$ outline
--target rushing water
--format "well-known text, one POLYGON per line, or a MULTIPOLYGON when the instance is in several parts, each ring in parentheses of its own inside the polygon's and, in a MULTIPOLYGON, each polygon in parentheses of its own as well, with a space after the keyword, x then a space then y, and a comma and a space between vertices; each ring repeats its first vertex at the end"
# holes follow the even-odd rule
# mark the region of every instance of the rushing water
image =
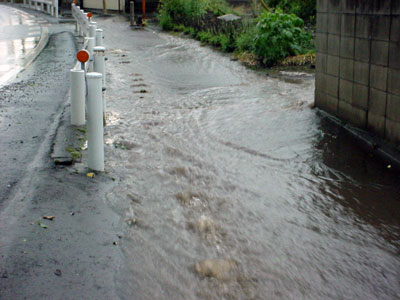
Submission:
POLYGON ((125 230, 121 248, 128 262, 118 279, 121 298, 126 299, 398 299, 400 292, 400 199, 398 174, 359 149, 353 141, 330 126, 309 105, 313 103, 314 77, 306 74, 286 73, 271 77, 244 68, 237 62, 194 41, 147 30, 132 31, 122 19, 97 20, 105 32, 108 64, 108 83, 107 95, 108 115, 106 158, 108 171, 119 179, 118 185, 106 198, 121 217, 125 230))

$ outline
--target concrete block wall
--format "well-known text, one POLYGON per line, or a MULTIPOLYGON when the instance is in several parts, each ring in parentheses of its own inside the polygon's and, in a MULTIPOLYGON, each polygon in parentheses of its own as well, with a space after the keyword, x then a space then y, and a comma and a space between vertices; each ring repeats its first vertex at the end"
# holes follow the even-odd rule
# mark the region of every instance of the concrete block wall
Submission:
POLYGON ((356 126, 370 130, 391 141, 400 143, 400 0, 317 0, 317 26, 316 37, 317 55, 315 100, 316 106, 356 126))

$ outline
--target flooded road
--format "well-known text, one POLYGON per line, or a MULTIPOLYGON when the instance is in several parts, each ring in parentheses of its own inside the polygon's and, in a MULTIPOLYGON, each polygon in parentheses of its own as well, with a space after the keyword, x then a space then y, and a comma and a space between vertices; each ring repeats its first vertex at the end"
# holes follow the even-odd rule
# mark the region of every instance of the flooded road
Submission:
POLYGON ((0 4, 0 86, 1 86, 14 77, 31 60, 42 33, 41 23, 42 24, 47 22, 41 18, 36 17, 25 12, 3 4, 0 4))
POLYGON ((294 73, 282 73, 272 77, 246 69, 229 57, 202 46, 198 42, 148 30, 131 31, 126 21, 116 17, 109 19, 95 19, 105 31, 105 45, 108 50, 108 125, 106 129, 106 170, 118 180, 118 186, 107 196, 107 200, 124 222, 124 235, 120 245, 127 262, 118 279, 120 297, 126 299, 398 299, 400 292, 400 179, 398 174, 359 149, 354 142, 328 124, 309 106, 313 103, 314 75, 294 73))

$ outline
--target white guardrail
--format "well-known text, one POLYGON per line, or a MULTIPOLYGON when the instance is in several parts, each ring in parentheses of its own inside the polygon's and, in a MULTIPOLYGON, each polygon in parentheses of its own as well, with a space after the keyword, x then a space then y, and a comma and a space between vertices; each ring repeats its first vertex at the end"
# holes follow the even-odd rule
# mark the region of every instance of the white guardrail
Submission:
POLYGON ((71 72, 71 124, 81 126, 87 124, 88 149, 88 167, 93 170, 98 171, 104 171, 104 136, 105 114, 106 107, 103 92, 105 89, 105 49, 103 45, 103 31, 97 28, 97 24, 91 21, 92 13, 86 13, 75 4, 71 4, 72 17, 76 20, 76 29, 79 35, 84 38, 83 49, 77 52, 77 62, 71 72), (87 108, 87 123, 85 121, 85 108, 87 108))
POLYGON ((40 11, 48 14, 57 18, 58 18, 58 0, 24 0, 23 3, 23 7, 25 7, 31 9, 40 11))

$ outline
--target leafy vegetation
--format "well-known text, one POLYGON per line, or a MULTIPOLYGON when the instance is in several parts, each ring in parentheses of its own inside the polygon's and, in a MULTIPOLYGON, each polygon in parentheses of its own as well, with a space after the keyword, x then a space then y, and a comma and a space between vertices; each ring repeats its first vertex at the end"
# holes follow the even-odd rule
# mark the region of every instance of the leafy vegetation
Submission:
POLYGON ((264 0, 269 7, 274 9, 279 8, 284 12, 290 14, 294 14, 301 18, 307 23, 315 23, 316 9, 316 0, 264 0))
POLYGON ((262 58, 264 64, 271 65, 286 57, 305 53, 310 44, 312 38, 311 35, 304 30, 304 24, 303 20, 293 14, 289 15, 284 13, 279 9, 274 12, 265 11, 259 18, 256 28, 257 28, 254 40, 254 52, 262 58))
POLYGON ((262 6, 267 8, 255 19, 246 19, 230 22, 218 20, 218 16, 234 12, 224 0, 161 0, 157 17, 161 27, 165 30, 171 30, 183 32, 197 39, 203 43, 212 45, 226 52, 249 53, 245 57, 255 57, 264 64, 268 66, 273 65, 287 57, 307 53, 314 48, 311 34, 305 30, 303 20, 292 12, 305 15, 315 4, 315 0, 262 0, 262 6), (276 9, 269 9, 269 7, 276 7, 276 9))

